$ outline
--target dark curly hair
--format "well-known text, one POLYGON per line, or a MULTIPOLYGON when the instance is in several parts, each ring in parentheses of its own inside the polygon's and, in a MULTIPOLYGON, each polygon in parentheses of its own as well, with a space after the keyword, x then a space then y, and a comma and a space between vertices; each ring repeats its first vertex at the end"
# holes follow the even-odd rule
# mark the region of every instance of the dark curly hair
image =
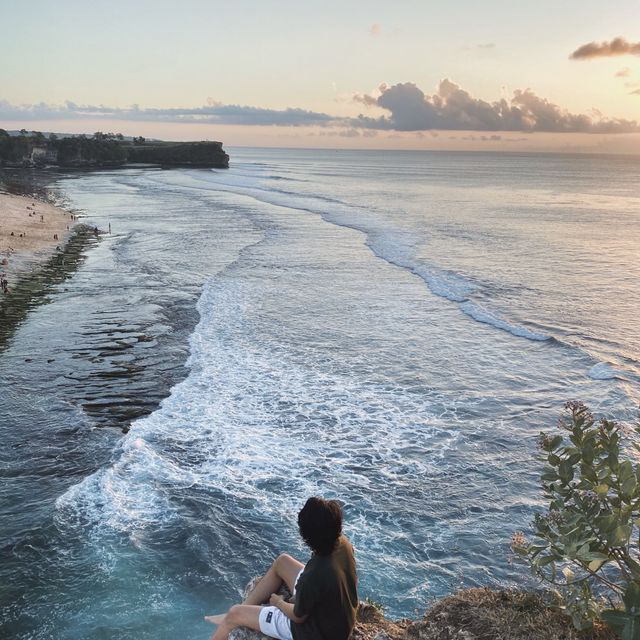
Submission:
POLYGON ((318 555, 329 555, 335 548, 342 531, 343 516, 341 507, 336 500, 326 500, 320 497, 310 497, 298 515, 298 523, 300 534, 307 545, 318 555))

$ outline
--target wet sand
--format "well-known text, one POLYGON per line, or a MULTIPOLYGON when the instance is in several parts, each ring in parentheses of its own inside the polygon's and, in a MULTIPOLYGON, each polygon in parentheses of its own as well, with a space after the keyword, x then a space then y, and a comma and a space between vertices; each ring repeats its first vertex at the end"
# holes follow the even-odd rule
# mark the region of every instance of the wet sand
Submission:
POLYGON ((5 274, 9 284, 9 291, 18 278, 42 266, 57 252, 57 248, 63 248, 75 223, 73 215, 64 210, 33 198, 0 193, 0 274, 5 274))

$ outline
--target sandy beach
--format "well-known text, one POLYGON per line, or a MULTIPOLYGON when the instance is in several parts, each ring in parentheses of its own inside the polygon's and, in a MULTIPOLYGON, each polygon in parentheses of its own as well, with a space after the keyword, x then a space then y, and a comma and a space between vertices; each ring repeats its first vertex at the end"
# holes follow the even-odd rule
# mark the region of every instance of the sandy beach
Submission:
POLYGON ((52 205, 30 198, 0 193, 0 274, 4 274, 8 282, 9 291, 19 275, 31 270, 45 261, 55 252, 57 247, 63 246, 75 221, 72 214, 52 205))

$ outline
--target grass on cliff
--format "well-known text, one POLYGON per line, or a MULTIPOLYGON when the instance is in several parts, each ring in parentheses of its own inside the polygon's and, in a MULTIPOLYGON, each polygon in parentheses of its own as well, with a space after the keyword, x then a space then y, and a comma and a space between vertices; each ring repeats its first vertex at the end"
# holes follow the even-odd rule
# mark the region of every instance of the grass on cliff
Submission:
POLYGON ((529 592, 479 588, 463 590, 437 601, 419 621, 387 621, 376 607, 364 604, 359 607, 357 624, 352 640, 373 640, 376 636, 380 640, 612 640, 619 637, 602 624, 595 626, 592 630, 579 632, 575 630, 569 618, 538 594, 529 592))

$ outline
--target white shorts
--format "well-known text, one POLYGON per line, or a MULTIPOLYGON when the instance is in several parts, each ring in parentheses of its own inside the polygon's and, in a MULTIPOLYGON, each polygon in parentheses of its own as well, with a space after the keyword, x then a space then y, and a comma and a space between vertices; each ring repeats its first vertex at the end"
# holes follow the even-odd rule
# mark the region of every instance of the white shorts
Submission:
MULTIPOLYGON (((259 616, 259 625, 262 633, 278 640, 293 640, 291 628, 291 621, 281 610, 273 606, 266 606, 261 609, 259 616)), ((296 587, 303 570, 301 570, 296 578, 293 591, 294 596, 296 592, 296 587)))
POLYGON ((291 628, 291 621, 281 610, 274 606, 266 606, 261 609, 259 616, 259 625, 262 633, 272 638, 279 640, 293 640, 291 628))

